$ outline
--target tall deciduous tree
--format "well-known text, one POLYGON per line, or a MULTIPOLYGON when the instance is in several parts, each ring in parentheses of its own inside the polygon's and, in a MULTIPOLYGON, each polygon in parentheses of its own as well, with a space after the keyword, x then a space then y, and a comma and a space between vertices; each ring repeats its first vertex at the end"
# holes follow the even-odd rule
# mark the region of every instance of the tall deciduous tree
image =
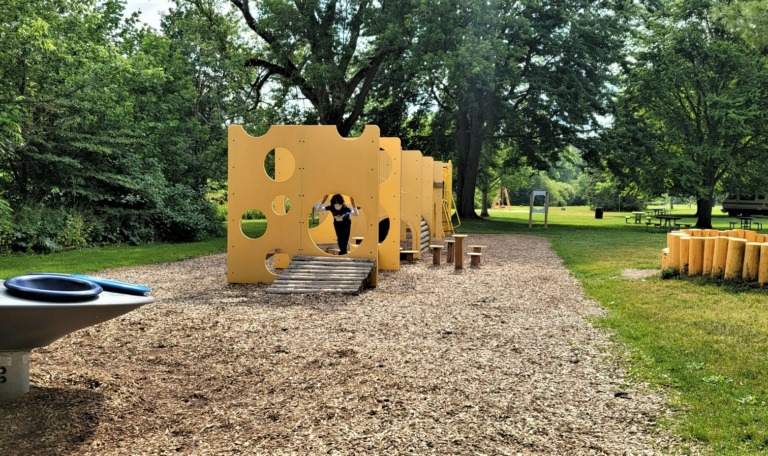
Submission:
POLYGON ((462 217, 476 216, 474 202, 480 156, 487 142, 505 142, 514 146, 509 148, 528 158, 529 163, 546 168, 568 144, 578 143, 600 126, 596 116, 605 113, 605 102, 609 94, 610 66, 620 60, 625 30, 623 2, 577 0, 511 1, 430 0, 423 2, 419 21, 421 25, 417 61, 424 62, 422 79, 440 109, 453 113, 456 140, 458 211, 462 217))
POLYGON ((615 131, 611 132, 606 162, 614 174, 626 181, 639 183, 641 188, 652 189, 658 194, 663 192, 695 196, 697 200, 697 227, 711 228, 711 210, 716 190, 723 180, 744 170, 765 172, 768 153, 768 71, 765 58, 753 47, 727 30, 722 23, 713 18, 711 7, 718 2, 686 1, 671 3, 667 9, 660 10, 647 27, 648 33, 640 44, 635 63, 628 72, 616 119, 615 131))
POLYGON ((252 83, 256 97, 264 96, 264 90, 274 83, 298 90, 302 97, 312 105, 313 111, 307 121, 336 126, 342 136, 349 134, 364 111, 366 101, 377 77, 382 71, 402 57, 409 45, 408 18, 411 0, 384 1, 366 0, 277 0, 273 1, 231 0, 232 4, 240 11, 249 29, 256 35, 264 52, 248 59, 244 64, 259 71, 252 83))

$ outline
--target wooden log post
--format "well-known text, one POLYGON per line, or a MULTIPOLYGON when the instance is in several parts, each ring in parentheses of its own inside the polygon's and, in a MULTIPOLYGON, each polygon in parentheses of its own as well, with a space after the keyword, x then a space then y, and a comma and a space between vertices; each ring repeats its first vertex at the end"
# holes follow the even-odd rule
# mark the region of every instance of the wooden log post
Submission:
POLYGON ((669 267, 669 247, 662 249, 661 266, 662 270, 663 270, 669 267))
POLYGON ((742 279, 745 282, 755 282, 758 280, 759 270, 760 243, 747 241, 745 249, 744 260, 743 266, 742 279))
POLYGON ((747 241, 745 239, 737 238, 729 238, 727 253, 724 278, 727 280, 734 280, 741 279, 744 262, 744 254, 747 241))
POLYGON ((720 278, 724 277, 727 255, 728 244, 730 238, 726 236, 718 236, 715 240, 715 244, 712 263, 712 276, 715 278, 720 278))
POLYGON ((716 239, 715 237, 706 237, 704 243, 704 252, 702 268, 702 275, 709 276, 712 274, 714 251, 716 239))
POLYGON ((431 250, 432 248, 433 258, 433 265, 440 265, 441 263, 441 250, 443 247, 443 245, 430 245, 431 250))
POLYGON ((470 265, 472 267, 479 267, 481 262, 482 253, 480 252, 472 251, 474 252, 468 252, 468 256, 469 255, 471 260, 470 265))
POLYGON ((455 241, 452 239, 446 239, 445 242, 447 247, 446 248, 446 259, 447 263, 453 263, 455 255, 454 256, 455 245, 455 241))
POLYGON ((756 240, 757 234, 755 231, 749 230, 744 230, 744 237, 747 241, 748 242, 757 242, 756 240))
POLYGON ((467 235, 454 235, 455 246, 454 249, 454 262, 456 270, 463 270, 463 261, 464 257, 463 246, 463 242, 467 235))
POLYGON ((690 254, 690 236, 685 235, 680 237, 679 259, 680 265, 679 269, 680 275, 687 275, 688 273, 690 254))
POLYGON ((667 234, 667 245, 669 249, 669 255, 668 266, 676 271, 680 271, 680 238, 685 235, 679 232, 673 232, 667 234))
POLYGON ((705 238, 700 236, 689 238, 689 249, 688 272, 688 276, 697 276, 702 275, 703 271, 704 244, 705 238))
POLYGON ((767 282, 768 284, 768 244, 764 243, 760 247, 760 255, 758 271, 758 284, 764 287, 767 282))

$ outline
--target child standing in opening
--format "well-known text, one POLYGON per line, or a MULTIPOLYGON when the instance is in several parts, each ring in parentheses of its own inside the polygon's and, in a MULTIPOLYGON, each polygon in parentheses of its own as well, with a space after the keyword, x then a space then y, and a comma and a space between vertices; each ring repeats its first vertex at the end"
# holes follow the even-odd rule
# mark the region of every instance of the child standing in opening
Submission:
POLYGON ((357 216, 359 213, 357 207, 353 198, 351 198, 351 208, 345 204, 341 194, 336 194, 331 197, 331 206, 323 206, 329 195, 325 195, 322 201, 314 206, 317 211, 330 211, 334 219, 333 223, 337 238, 340 252, 339 255, 343 255, 347 253, 347 249, 351 230, 351 216, 357 216))

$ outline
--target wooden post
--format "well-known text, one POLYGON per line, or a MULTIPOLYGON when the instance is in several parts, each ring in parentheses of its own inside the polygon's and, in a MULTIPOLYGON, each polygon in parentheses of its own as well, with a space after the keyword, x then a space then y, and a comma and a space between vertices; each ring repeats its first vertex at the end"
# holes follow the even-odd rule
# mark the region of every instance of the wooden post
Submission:
POLYGON ((679 258, 680 266, 679 271, 682 276, 688 274, 689 263, 690 253, 690 236, 685 235, 680 237, 680 241, 679 258))
POLYGON ((758 280, 760 252, 760 243, 754 242, 747 242, 745 250, 743 267, 742 278, 745 282, 754 282, 758 280))
POLYGON ((703 270, 704 244, 705 238, 701 237, 699 233, 699 236, 690 238, 689 243, 689 255, 688 276, 697 276, 702 274, 703 270))
POLYGON ((706 237, 704 243, 704 252, 702 270, 702 275, 708 276, 712 274, 714 252, 716 237, 706 237))
POLYGON ((470 265, 472 267, 478 267, 480 266, 482 253, 474 251, 475 252, 469 252, 468 255, 469 255, 471 260, 470 265))
POLYGON ((454 235, 455 244, 454 259, 455 269, 459 270, 463 269, 463 241, 468 235, 454 235))
POLYGON ((433 256, 433 265, 440 265, 441 261, 441 250, 443 247, 443 245, 430 245, 430 248, 432 248, 433 256))
POLYGON ((446 251, 447 263, 453 263, 454 261, 454 257, 455 243, 453 239, 446 239, 445 241, 447 246, 446 251))
POLYGON ((725 236, 719 236, 715 238, 715 245, 713 255, 712 272, 712 276, 716 278, 720 278, 724 276, 727 256, 728 243, 730 238, 725 236))
POLYGON ((669 255, 668 266, 672 268, 677 271, 680 271, 680 238, 685 235, 679 232, 674 232, 670 233, 667 233, 667 245, 669 249, 669 255))
POLYGON ((756 238, 757 234, 755 231, 749 230, 744 230, 744 237, 747 241, 748 242, 756 242, 756 238))
POLYGON ((760 255, 758 273, 758 285, 764 286, 768 281, 768 244, 763 243, 760 247, 760 255))
POLYGON ((735 238, 729 238, 727 253, 724 278, 727 280, 735 280, 741 278, 743 269, 745 248, 747 242, 745 239, 735 238))

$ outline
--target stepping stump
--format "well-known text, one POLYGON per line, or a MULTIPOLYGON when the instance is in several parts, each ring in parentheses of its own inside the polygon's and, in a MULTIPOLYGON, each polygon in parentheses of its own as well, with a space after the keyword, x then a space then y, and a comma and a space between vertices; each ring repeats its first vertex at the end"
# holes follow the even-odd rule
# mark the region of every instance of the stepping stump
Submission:
POLYGON ((454 261, 454 251, 455 243, 453 239, 446 239, 445 241, 447 246, 446 251, 446 257, 447 257, 446 261, 449 263, 453 263, 454 261))
POLYGON ((469 252, 468 254, 470 257, 470 266, 473 267, 479 267, 481 262, 482 253, 480 252, 469 252))
POLYGON ((441 250, 443 247, 443 245, 431 245, 429 246, 432 250, 433 256, 433 265, 440 265, 441 261, 441 250))
POLYGON ((455 242, 454 255, 454 259, 455 269, 459 270, 463 269, 463 242, 467 235, 454 235, 453 237, 455 242))
POLYGON ((416 256, 419 252, 415 250, 401 250, 400 252, 400 256, 401 260, 411 261, 415 261, 417 259, 416 256))

